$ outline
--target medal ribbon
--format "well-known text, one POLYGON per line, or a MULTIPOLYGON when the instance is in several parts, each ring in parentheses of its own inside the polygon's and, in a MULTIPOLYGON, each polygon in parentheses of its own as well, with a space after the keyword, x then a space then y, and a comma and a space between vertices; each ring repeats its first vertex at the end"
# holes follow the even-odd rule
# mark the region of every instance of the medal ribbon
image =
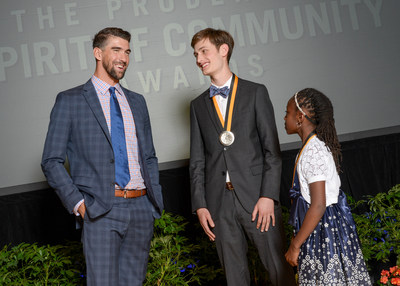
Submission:
POLYGON ((297 168, 297 164, 302 153, 305 147, 309 142, 312 138, 316 136, 317 135, 312 132, 308 137, 306 140, 306 141, 303 145, 297 157, 295 164, 293 175, 292 184, 292 188, 294 183, 295 173, 297 168))
MULTIPOLYGON (((230 131, 231 129, 232 120, 233 110, 236 95, 238 80, 238 78, 235 74, 234 84, 232 92, 232 100, 231 98, 228 114, 228 121, 226 131, 230 131)), ((225 122, 223 118, 217 102, 215 97, 214 95, 213 100, 214 106, 217 113, 222 126, 224 129, 225 122)))

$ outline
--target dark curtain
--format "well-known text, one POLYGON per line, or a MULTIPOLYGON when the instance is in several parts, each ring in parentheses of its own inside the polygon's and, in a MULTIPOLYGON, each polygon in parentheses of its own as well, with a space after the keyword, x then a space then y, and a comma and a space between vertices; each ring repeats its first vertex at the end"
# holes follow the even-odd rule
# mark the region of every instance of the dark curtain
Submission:
MULTIPOLYGON (((54 192, 50 189, 41 190, 4 196, 0 196, 0 247, 6 244, 14 245, 23 242, 45 244, 54 244, 61 243, 67 240, 80 240, 80 231, 75 229, 75 217, 67 213, 54 192)), ((380 192, 385 192, 395 185, 400 183, 400 133, 345 142, 341 143, 343 156, 341 177, 343 190, 358 200, 367 195, 374 195, 380 192)), ((192 219, 190 200, 190 189, 188 167, 160 171, 160 182, 163 188, 165 210, 192 219)), ((290 203, 287 195, 291 184, 294 162, 297 150, 282 151, 283 163, 281 185, 281 201, 283 205, 288 207, 290 203)))
POLYGON ((57 244, 69 240, 79 240, 80 233, 75 228, 75 218, 65 210, 55 192, 50 189, 42 190, 3 196, 0 196, 0 215, 1 219, 0 230, 0 248, 7 244, 15 245, 24 242, 28 243, 49 244, 57 244))

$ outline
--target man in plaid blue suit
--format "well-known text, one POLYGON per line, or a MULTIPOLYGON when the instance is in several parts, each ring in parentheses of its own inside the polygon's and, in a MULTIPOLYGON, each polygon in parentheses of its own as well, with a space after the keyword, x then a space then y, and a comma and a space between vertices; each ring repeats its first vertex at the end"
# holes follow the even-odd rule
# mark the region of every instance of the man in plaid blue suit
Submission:
POLYGON ((87 285, 142 285, 146 273, 148 256, 153 230, 154 218, 159 218, 163 209, 163 202, 158 170, 158 163, 153 144, 149 115, 145 101, 143 96, 122 87, 118 81, 123 78, 129 63, 130 45, 130 33, 118 28, 105 28, 96 34, 93 41, 93 53, 96 60, 96 68, 93 76, 85 84, 59 93, 52 111, 42 159, 42 168, 50 186, 54 189, 68 211, 83 218, 82 239, 87 268, 87 285), (110 99, 114 93, 116 97, 123 120, 123 130, 126 144, 128 182, 121 185, 116 177, 117 159, 111 136, 112 109, 110 99), (64 165, 68 157, 69 173, 64 165))

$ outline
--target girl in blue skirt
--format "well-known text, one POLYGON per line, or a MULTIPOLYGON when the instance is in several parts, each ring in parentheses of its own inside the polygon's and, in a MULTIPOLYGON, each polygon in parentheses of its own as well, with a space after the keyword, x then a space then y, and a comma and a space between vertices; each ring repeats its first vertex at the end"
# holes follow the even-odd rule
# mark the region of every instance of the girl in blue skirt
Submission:
POLYGON ((338 174, 340 170, 341 151, 334 124, 333 109, 331 102, 323 93, 311 88, 307 88, 296 93, 288 102, 285 119, 285 129, 288 134, 298 134, 302 140, 303 145, 297 156, 290 196, 292 203, 289 222, 294 228, 294 236, 285 257, 292 266, 297 266, 300 285, 372 285, 370 280, 361 250, 354 221, 344 193, 340 189, 340 179, 338 174))

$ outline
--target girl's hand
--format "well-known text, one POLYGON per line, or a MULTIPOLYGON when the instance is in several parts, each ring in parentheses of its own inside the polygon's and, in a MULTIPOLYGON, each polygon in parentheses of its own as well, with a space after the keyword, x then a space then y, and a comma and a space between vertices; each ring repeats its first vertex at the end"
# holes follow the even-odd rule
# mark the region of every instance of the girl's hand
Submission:
POLYGON ((286 261, 292 266, 296 266, 298 265, 298 261, 300 250, 301 249, 295 246, 294 247, 293 240, 286 254, 285 255, 286 261))

